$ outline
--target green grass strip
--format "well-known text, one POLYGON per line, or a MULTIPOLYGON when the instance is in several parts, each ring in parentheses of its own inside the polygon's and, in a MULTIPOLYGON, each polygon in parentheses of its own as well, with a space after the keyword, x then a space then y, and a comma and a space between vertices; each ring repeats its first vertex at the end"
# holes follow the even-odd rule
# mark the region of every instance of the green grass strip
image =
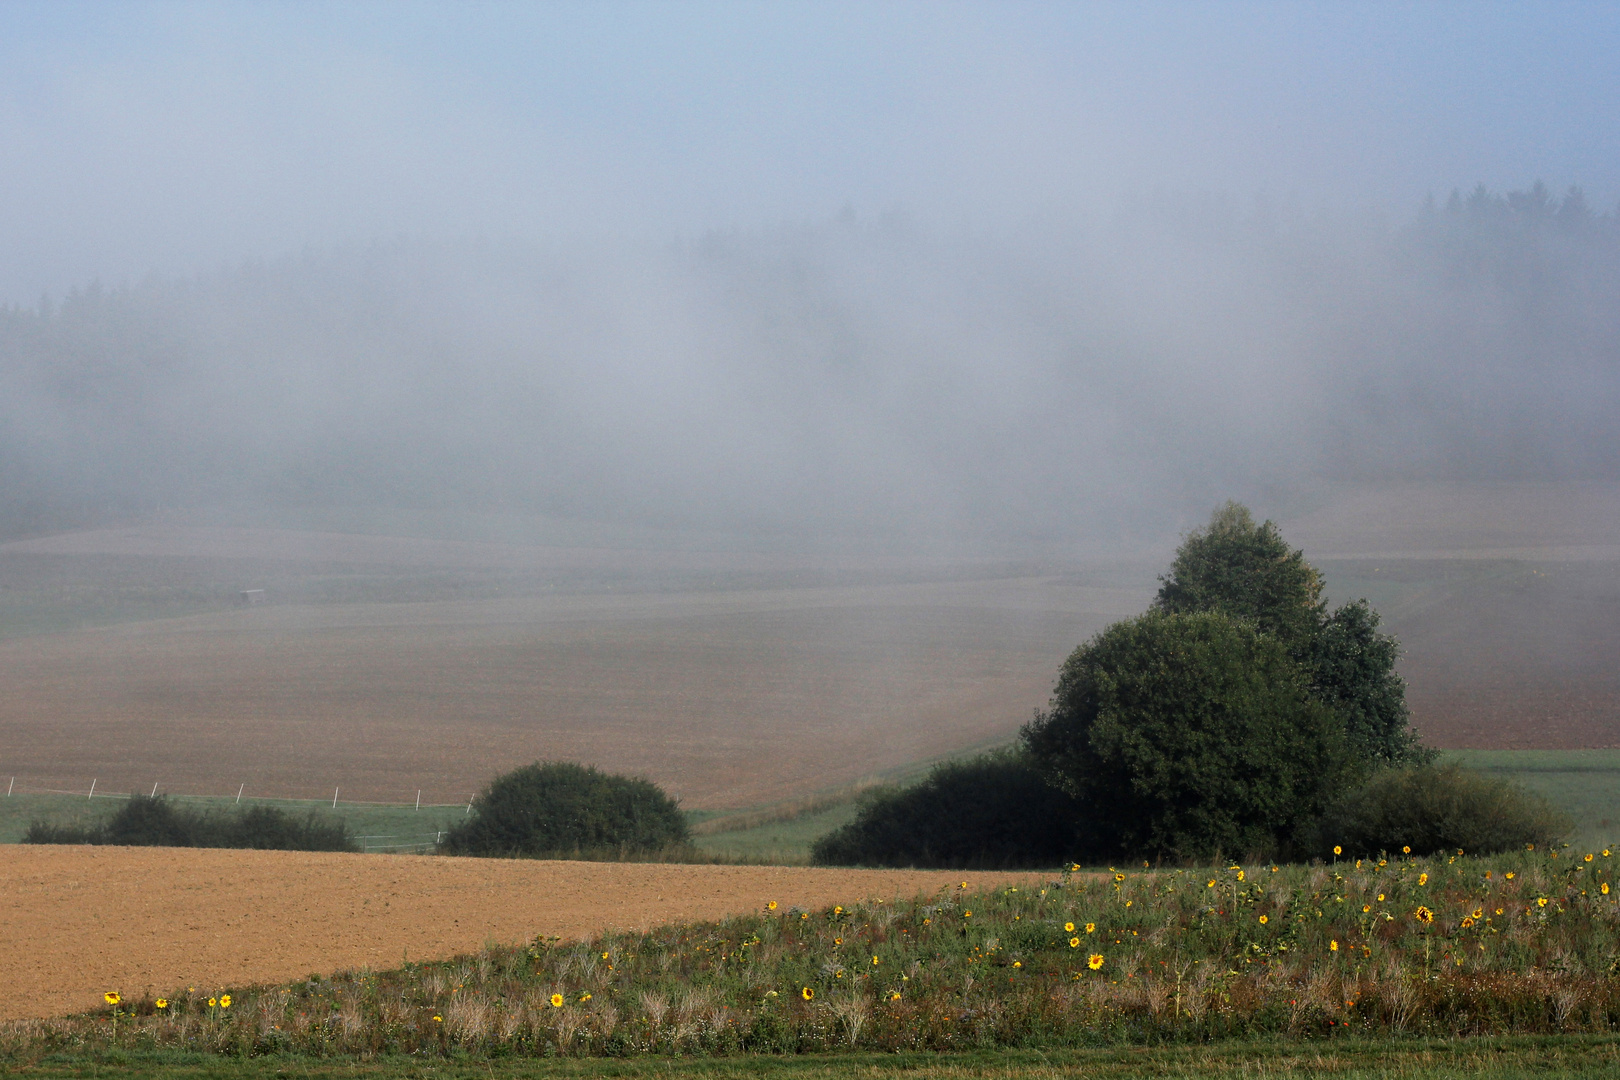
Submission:
POLYGON ((1607 1035, 1459 1039, 1342 1040, 1329 1045, 1304 1041, 1236 1040, 1198 1046, 880 1054, 835 1054, 772 1057, 588 1059, 490 1059, 466 1057, 429 1061, 398 1055, 361 1060, 301 1057, 227 1058, 183 1052, 122 1052, 95 1054, 52 1054, 28 1062, 10 1062, 17 1075, 41 1078, 108 1076, 186 1080, 256 1080, 260 1078, 304 1078, 308 1080, 400 1080, 431 1077, 446 1080, 495 1080, 508 1077, 621 1078, 628 1080, 860 1080, 925 1077, 947 1080, 1043 1080, 1062 1076, 1208 1078, 1265 1076, 1277 1080, 1332 1077, 1337 1080, 1559 1077, 1584 1078, 1620 1077, 1620 1039, 1607 1035))

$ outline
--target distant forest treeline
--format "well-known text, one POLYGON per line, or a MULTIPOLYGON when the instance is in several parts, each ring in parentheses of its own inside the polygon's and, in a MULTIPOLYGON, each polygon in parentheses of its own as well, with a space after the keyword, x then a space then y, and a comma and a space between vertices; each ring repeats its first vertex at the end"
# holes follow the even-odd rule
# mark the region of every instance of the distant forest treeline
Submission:
POLYGON ((402 241, 289 256, 190 279, 85 287, 32 307, 0 308, 0 535, 15 535, 224 502, 276 507, 321 504, 488 508, 748 530, 941 530, 1001 538, 1073 537, 1156 524, 1155 514, 1322 477, 1614 478, 1620 467, 1620 223, 1573 191, 1556 197, 1539 184, 1524 191, 1459 193, 1430 203, 1403 226, 1151 199, 1100 227, 1029 225, 993 235, 923 229, 900 215, 734 233, 667 245, 402 241))

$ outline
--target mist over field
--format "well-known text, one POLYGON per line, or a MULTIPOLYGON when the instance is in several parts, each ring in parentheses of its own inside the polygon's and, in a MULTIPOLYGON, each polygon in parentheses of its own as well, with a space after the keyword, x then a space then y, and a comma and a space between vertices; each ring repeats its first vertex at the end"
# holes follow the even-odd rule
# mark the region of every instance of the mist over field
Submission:
POLYGON ((1620 744, 1620 141, 1620 9, 1560 4, 730 4, 366 5, 17 2, 0 7, 0 672, 0 769, 32 793, 124 791, 463 801, 498 770, 549 757, 650 776, 695 809, 735 809, 841 790, 1014 738, 1077 643, 1146 606, 1181 534, 1227 499, 1243 500, 1323 569, 1334 604, 1367 596, 1402 642, 1415 724, 1440 747, 1573 749, 1620 744))
POLYGON ((308 504, 576 518, 733 534, 770 545, 872 539, 955 551, 1028 543, 1107 551, 1173 535, 1227 496, 1278 507, 1332 479, 1612 479, 1620 468, 1615 412, 1620 246, 1606 46, 1620 26, 1591 8, 1412 9, 954 6, 608 6, 490 9, 88 4, 11 6, 0 42, 0 116, 13 148, 0 168, 0 534, 15 536, 224 504, 253 507, 263 521, 308 504))
POLYGON ((1150 199, 1095 227, 946 230, 894 213, 756 230, 715 231, 667 244, 593 240, 549 243, 397 241, 313 250, 190 277, 77 288, 62 299, 0 313, 0 430, 5 531, 16 534, 216 504, 365 506, 539 514, 787 538, 915 535, 925 547, 1031 541, 1108 549, 1176 527, 1225 496, 1285 502, 1321 480, 1555 480, 1620 478, 1620 227, 1573 192, 1557 197, 1538 187, 1501 195, 1477 190, 1391 226, 1150 199))

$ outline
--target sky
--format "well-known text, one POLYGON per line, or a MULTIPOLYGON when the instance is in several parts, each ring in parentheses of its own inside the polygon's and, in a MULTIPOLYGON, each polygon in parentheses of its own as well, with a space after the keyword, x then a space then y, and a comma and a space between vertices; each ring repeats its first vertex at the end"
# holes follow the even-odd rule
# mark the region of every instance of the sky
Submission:
POLYGON ((829 218, 847 207, 866 218, 898 210, 935 228, 992 231, 1044 220, 1089 220, 1149 191, 1404 218, 1427 196, 1483 183, 1498 191, 1542 180, 1557 193, 1575 184, 1604 212, 1620 200, 1619 6, 1603 4, 766 4, 8 3, 0 13, 0 302, 30 304, 95 279, 114 286, 150 275, 181 276, 309 248, 395 238, 676 238, 829 218))

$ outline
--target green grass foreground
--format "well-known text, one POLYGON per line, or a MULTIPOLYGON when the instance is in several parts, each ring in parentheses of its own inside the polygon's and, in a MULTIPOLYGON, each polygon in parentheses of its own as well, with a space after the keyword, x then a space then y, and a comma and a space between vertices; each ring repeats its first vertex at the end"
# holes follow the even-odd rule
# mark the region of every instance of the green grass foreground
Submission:
POLYGON ((927 1077, 945 1080, 1041 1080, 1060 1077, 1269 1077, 1284 1080, 1331 1077, 1340 1080, 1446 1080, 1450 1078, 1600 1078, 1620 1076, 1620 1041, 1611 1036, 1549 1036, 1463 1039, 1340 1040, 1330 1045, 1264 1040, 1243 1040, 1196 1046, 1122 1047, 1083 1049, 978 1051, 962 1053, 832 1054, 779 1057, 587 1059, 423 1059, 393 1056, 363 1060, 298 1057, 225 1058, 184 1052, 123 1052, 49 1055, 24 1064, 18 1074, 43 1079, 98 1076, 192 1080, 248 1080, 294 1078, 301 1080, 487 1080, 539 1076, 584 1080, 753 1080, 883 1080, 887 1078, 927 1077))
POLYGON ((813 913, 764 905, 757 914, 570 943, 547 941, 383 972, 353 972, 274 987, 185 987, 164 1000, 121 1000, 93 1013, 0 1028, 0 1061, 34 1060, 55 1052, 192 1051, 223 1055, 414 1055, 419 1058, 594 1057, 1053 1049, 1277 1039, 1334 1044, 1355 1038, 1603 1034, 1620 1028, 1620 908, 1615 859, 1606 849, 1278 867, 1259 865, 1055 876, 1049 883, 979 895, 957 890, 901 902, 857 901, 813 913))

